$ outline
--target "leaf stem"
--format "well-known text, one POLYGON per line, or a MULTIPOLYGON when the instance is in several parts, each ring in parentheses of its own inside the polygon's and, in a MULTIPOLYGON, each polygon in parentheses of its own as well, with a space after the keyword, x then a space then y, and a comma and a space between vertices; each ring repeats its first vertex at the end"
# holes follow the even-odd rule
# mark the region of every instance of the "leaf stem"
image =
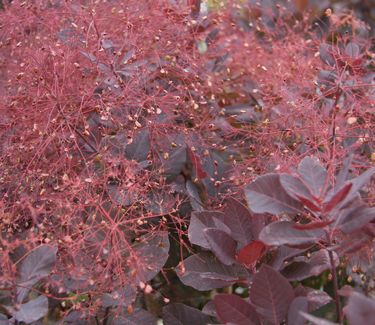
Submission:
MULTIPOLYGON (((342 324, 343 318, 340 299, 338 292, 339 289, 338 284, 338 280, 335 263, 333 253, 331 250, 328 250, 328 253, 330 261, 332 276, 333 285, 334 293, 334 297, 336 308, 336 313, 337 321, 341 324, 342 324)), ((328 236, 329 246, 331 246, 331 239, 329 234, 328 236)))

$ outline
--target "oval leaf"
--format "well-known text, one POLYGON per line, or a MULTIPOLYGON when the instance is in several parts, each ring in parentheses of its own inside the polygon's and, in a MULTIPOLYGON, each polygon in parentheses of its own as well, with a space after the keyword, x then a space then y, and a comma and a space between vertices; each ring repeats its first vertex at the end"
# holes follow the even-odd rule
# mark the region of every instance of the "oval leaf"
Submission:
POLYGON ((214 303, 217 315, 221 322, 226 323, 234 323, 237 325, 252 325, 259 324, 258 316, 254 307, 248 302, 236 295, 232 294, 219 294, 214 296, 214 303))
POLYGON ((212 228, 207 228, 203 231, 209 244, 211 250, 215 255, 222 263, 226 265, 232 265, 235 261, 234 256, 235 258, 235 253, 237 244, 227 233, 221 230, 212 228))
POLYGON ((162 268, 166 262, 169 256, 169 249, 170 245, 167 232, 162 232, 156 235, 142 237, 141 241, 133 246, 134 248, 133 254, 134 258, 133 262, 133 269, 137 269, 137 280, 140 281, 146 282, 152 279, 162 268))
POLYGON ((42 279, 49 275, 56 261, 57 248, 48 245, 44 245, 36 248, 29 254, 25 258, 20 264, 19 273, 19 277, 18 281, 19 287, 17 287, 17 300, 20 304, 24 300, 32 286, 42 279))
POLYGON ((251 301, 255 306, 258 313, 275 325, 279 325, 286 317, 290 304, 294 298, 294 292, 292 287, 286 279, 278 272, 266 264, 263 264, 258 273, 254 276, 252 285, 250 291, 250 295, 251 301))
POLYGON ((313 244, 319 240, 325 233, 322 229, 303 230, 295 229, 295 223, 287 221, 278 221, 267 225, 260 233, 259 238, 262 241, 267 245, 281 246, 282 245, 302 245, 313 244))
POLYGON ((299 213, 302 209, 302 205, 287 194, 280 182, 280 175, 271 173, 259 177, 252 183, 245 188, 246 199, 251 210, 256 213, 269 213, 273 214, 288 213, 299 213))
POLYGON ((261 258, 264 253, 266 249, 266 244, 265 246, 263 242, 256 240, 250 243, 244 247, 238 252, 237 259, 238 262, 243 264, 248 267, 255 263, 261 258))
POLYGON ((319 198, 322 195, 326 185, 327 179, 327 172, 325 168, 321 165, 318 159, 311 157, 305 157, 298 166, 298 173, 304 183, 315 198, 319 198))
POLYGON ((357 324, 369 324, 374 321, 375 319, 375 300, 367 297, 362 294, 354 292, 350 296, 348 304, 344 309, 344 311, 350 323, 354 325, 357 324))
POLYGON ((241 280, 249 278, 249 273, 243 266, 237 265, 227 266, 218 261, 215 257, 208 253, 198 253, 200 254, 193 255, 184 260, 177 268, 177 275, 184 284, 192 287, 200 291, 212 290, 212 289, 225 287, 233 284, 241 280))
POLYGON ((176 303, 174 304, 170 304, 164 307, 163 308, 163 324, 166 325, 205 325, 211 322, 210 316, 206 315, 196 308, 190 307, 180 303, 176 303))
POLYGON ((28 302, 20 305, 19 309, 16 310, 12 308, 9 308, 10 313, 11 313, 15 320, 29 324, 36 321, 45 316, 48 312, 48 299, 44 296, 40 296, 28 302))
POLYGON ((193 212, 190 223, 188 231, 188 235, 189 241, 193 244, 198 245, 209 250, 210 246, 204 233, 204 229, 209 228, 214 228, 222 230, 230 234, 230 229, 224 225, 222 221, 225 219, 223 212, 209 211, 204 211, 202 212, 193 212))
POLYGON ((231 230, 231 237, 240 243, 240 247, 246 245, 250 240, 254 238, 254 235, 252 231, 252 221, 253 217, 248 208, 241 203, 235 199, 232 198, 227 201, 227 205, 224 211, 226 218, 225 217, 226 224, 231 230))

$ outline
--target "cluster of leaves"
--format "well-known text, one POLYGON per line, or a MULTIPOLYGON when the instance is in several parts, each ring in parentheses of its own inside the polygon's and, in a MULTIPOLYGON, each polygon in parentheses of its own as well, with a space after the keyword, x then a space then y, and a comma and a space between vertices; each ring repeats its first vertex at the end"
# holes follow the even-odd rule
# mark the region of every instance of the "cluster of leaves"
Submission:
POLYGON ((265 322, 279 324, 287 319, 287 324, 304 324, 306 319, 315 324, 322 324, 322 320, 308 313, 328 304, 332 298, 325 292, 298 285, 294 288, 289 282, 301 281, 320 274, 328 269, 332 270, 337 316, 340 324, 343 320, 339 294, 349 296, 348 305, 343 309, 351 324, 359 324, 375 318, 374 308, 375 300, 368 299, 364 294, 368 288, 356 289, 347 287, 339 292, 336 269, 343 258, 351 265, 353 255, 363 255, 362 269, 369 277, 373 277, 373 248, 375 209, 366 205, 359 196, 359 190, 368 183, 375 172, 374 167, 354 178, 348 179, 349 163, 342 169, 333 182, 329 180, 327 170, 321 166, 317 160, 306 156, 298 166, 296 175, 270 173, 259 177, 245 188, 246 199, 251 212, 239 202, 234 200, 229 201, 224 211, 206 211, 193 214, 189 228, 189 236, 190 242, 212 252, 214 255, 203 252, 189 257, 181 263, 178 275, 183 283, 199 290, 210 290, 229 286, 238 283, 249 288, 248 300, 233 294, 218 294, 213 298, 214 309, 210 304, 202 311, 216 316, 222 323, 249 324, 259 324, 265 322))
POLYGON ((139 0, 83 1, 38 0, 31 2, 14 1, 5 5, 0 17, 0 93, 3 99, 0 103, 0 322, 38 324, 43 320, 68 324, 152 324, 161 316, 166 324, 205 324, 218 321, 238 324, 303 323, 303 317, 313 322, 315 316, 308 314, 332 300, 327 293, 288 283, 302 281, 330 269, 336 287, 332 289, 338 321, 343 317, 339 294, 350 295, 345 313, 354 324, 374 304, 370 298, 373 263, 373 187, 369 181, 374 170, 368 168, 374 158, 374 89, 373 56, 367 27, 350 16, 336 16, 329 11, 319 20, 312 19, 289 1, 219 1, 139 0), (231 294, 219 294, 200 311, 164 294, 164 287, 182 285, 171 281, 174 268, 183 285, 206 291, 239 286, 250 299, 231 294), (362 292, 338 291, 338 262, 362 288, 362 292), (358 193, 367 182, 369 187, 363 200, 358 193), (189 242, 200 247, 198 254, 192 254, 189 242), (160 301, 157 309, 151 307, 151 296, 160 301), (250 211, 240 203, 244 191, 250 211), (369 169, 357 177, 353 177, 362 169, 369 169))

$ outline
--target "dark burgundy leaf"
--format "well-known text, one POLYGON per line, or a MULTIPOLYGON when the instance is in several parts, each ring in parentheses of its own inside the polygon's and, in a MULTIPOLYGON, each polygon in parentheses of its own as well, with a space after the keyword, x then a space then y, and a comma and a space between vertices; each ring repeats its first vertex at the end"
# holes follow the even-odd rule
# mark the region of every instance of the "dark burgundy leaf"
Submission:
POLYGON ((333 209, 341 202, 345 199, 352 187, 352 183, 349 183, 344 186, 337 192, 333 195, 333 196, 329 201, 324 203, 323 210, 324 213, 328 213, 329 212, 333 209))
POLYGON ((302 209, 302 205, 287 194, 287 193, 283 188, 280 182, 280 175, 276 174, 267 174, 257 178, 256 180, 245 188, 245 194, 250 209, 256 213, 265 213, 278 214, 286 212, 289 213, 299 213, 302 209))
POLYGON ((102 301, 102 305, 104 308, 111 307, 123 306, 127 306, 131 305, 134 301, 136 297, 137 291, 135 287, 136 286, 128 285, 124 287, 116 290, 111 293, 107 293, 103 295, 101 299, 102 301))
POLYGON ((340 188, 345 185, 346 180, 347 181, 349 173, 353 158, 353 154, 351 154, 349 155, 344 160, 341 169, 338 174, 336 178, 336 184, 335 184, 337 188, 340 188))
POLYGON ((252 231, 252 219, 257 218, 256 216, 252 216, 248 208, 235 199, 232 198, 227 201, 226 207, 224 211, 225 215, 225 222, 227 226, 231 229, 231 237, 240 243, 240 247, 246 245, 250 240, 254 238, 254 235, 252 231))
POLYGON ((150 148, 150 133, 148 128, 144 128, 139 132, 137 133, 132 142, 126 146, 125 151, 126 157, 129 159, 135 160, 139 162, 141 162, 147 160, 147 158, 150 148))
POLYGON ((327 173, 326 169, 322 166, 316 158, 309 157, 305 157, 298 166, 298 173, 304 183, 315 198, 319 198, 322 194, 322 193, 325 188, 327 180, 327 173))
POLYGON ((333 55, 333 50, 331 45, 324 43, 325 44, 321 44, 319 50, 320 57, 322 61, 332 67, 334 67, 336 63, 335 59, 333 55))
POLYGON ((243 266, 237 265, 227 266, 223 264, 210 254, 206 253, 198 253, 200 254, 193 255, 184 260, 177 268, 177 274, 183 283, 196 289, 202 291, 225 287, 233 284, 241 280, 248 279, 249 275, 248 271, 243 266), (180 267, 184 266, 184 272, 180 267))
POLYGON ((43 245, 38 247, 25 257, 23 261, 21 262, 19 272, 19 277, 18 281, 19 287, 17 287, 17 300, 20 304, 24 300, 32 286, 42 279, 49 275, 56 261, 57 248, 47 245, 43 245))
POLYGON ((108 184, 107 187, 108 194, 113 203, 123 206, 129 206, 134 203, 137 199, 137 194, 125 188, 122 189, 119 185, 115 184, 108 184))
POLYGON ((318 212, 322 209, 310 200, 300 196, 296 195, 297 200, 303 205, 310 210, 314 212, 318 212))
POLYGON ((278 246, 276 253, 273 257, 269 264, 271 266, 275 269, 278 270, 283 266, 285 260, 302 253, 307 250, 306 249, 294 248, 286 246, 280 246, 279 248, 278 246))
MULTIPOLYGON (((281 270, 281 274, 285 276, 289 281, 300 281, 312 276, 316 276, 321 274, 324 271, 330 268, 330 261, 328 251, 324 249, 319 250, 319 251, 312 253, 310 258, 308 258, 301 256, 295 258, 292 262, 287 265, 281 270)), ((334 252, 334 259, 337 267, 339 263, 338 255, 334 252)))
POLYGON ((187 149, 187 156, 192 165, 192 167, 194 174, 194 178, 202 179, 208 176, 207 175, 202 166, 201 161, 197 154, 192 151, 190 147, 187 146, 186 151, 187 149))
POLYGON ((332 299, 326 292, 319 290, 315 290, 309 289, 309 290, 306 295, 307 300, 308 298, 309 306, 309 312, 311 312, 327 304, 332 301, 332 299))
POLYGON ((45 316, 48 312, 48 299, 44 296, 40 296, 35 299, 31 300, 25 304, 21 304, 18 309, 11 307, 6 307, 13 317, 13 318, 19 322, 23 322, 29 324, 36 321, 45 316))
POLYGON ((356 58, 358 57, 360 53, 360 49, 358 45, 355 43, 351 42, 347 44, 345 48, 345 54, 347 55, 351 58, 356 58))
MULTIPOLYGON (((375 167, 372 167, 360 175, 354 178, 349 181, 352 185, 352 186, 348 194, 345 198, 345 199, 340 202, 339 206, 342 207, 344 206, 351 201, 358 195, 358 191, 371 180, 372 177, 375 172, 375 167)), ((327 197, 333 197, 336 192, 337 194, 337 189, 333 189, 328 193, 327 197)), ((338 191, 342 190, 340 188, 338 191)))
POLYGON ((94 323, 95 323, 95 319, 93 317, 89 316, 84 312, 83 311, 79 311, 73 310, 68 315, 63 318, 63 324, 78 325, 90 325, 94 323))
POLYGON ((304 318, 312 323, 312 324, 317 325, 340 325, 336 323, 334 323, 325 319, 320 318, 309 314, 302 311, 300 311, 300 313, 304 318))
POLYGON ((304 325, 305 321, 304 317, 300 314, 300 311, 308 312, 308 301, 306 297, 299 296, 294 299, 291 304, 289 308, 288 315, 288 324, 299 325, 304 325))
POLYGON ((202 212, 194 212, 192 215, 189 227, 188 232, 189 241, 193 244, 197 245, 210 250, 210 246, 204 233, 204 229, 209 228, 213 228, 220 229, 230 235, 230 229, 222 222, 225 217, 223 213, 214 211, 204 211, 202 212))
POLYGON ((196 308, 190 307, 180 303, 176 303, 174 304, 170 304, 164 307, 163 308, 163 325, 190 325, 194 324, 201 325, 205 325, 209 323, 211 319, 208 315, 206 315, 196 308))
POLYGON ((337 74, 335 72, 324 70, 320 70, 318 74, 317 81, 319 86, 323 86, 326 87, 326 90, 329 91, 334 87, 338 78, 337 74))
POLYGON ((219 320, 224 323, 233 323, 237 325, 254 325, 260 323, 256 312, 254 307, 248 302, 236 295, 232 294, 219 294, 214 296, 214 303, 219 320))
POLYGON ((137 270, 137 274, 136 274, 138 281, 146 282, 152 279, 162 268, 166 262, 169 256, 169 248, 170 246, 167 232, 162 232, 156 235, 144 236, 141 239, 141 241, 133 246, 134 249, 132 258, 133 267, 137 270))
POLYGON ((297 200, 301 197, 306 199, 309 201, 313 201, 313 199, 309 190, 305 185, 299 178, 292 176, 288 174, 281 174, 280 177, 280 182, 285 191, 293 198, 297 200))
POLYGON ((203 308, 202 311, 204 314, 217 318, 217 315, 215 307, 213 300, 211 300, 207 302, 203 308))
POLYGON ((203 202, 202 202, 200 193, 199 188, 196 184, 189 180, 187 181, 186 182, 186 187, 187 193, 189 197, 191 206, 193 210, 194 211, 201 212, 204 210, 203 207, 203 202))
POLYGON ((365 296, 365 295, 355 292, 353 292, 350 297, 347 306, 344 307, 344 311, 350 323, 354 325, 358 324, 358 325, 362 324, 375 325, 375 300, 365 296))
POLYGON ((305 224, 300 224, 296 223, 294 226, 295 229, 301 230, 305 230, 318 229, 323 228, 333 223, 335 221, 333 220, 330 220, 326 221, 315 221, 305 224))
POLYGON ((127 53, 126 52, 124 56, 121 60, 120 63, 123 64, 127 64, 130 59, 134 56, 135 52, 135 50, 134 49, 130 49, 127 53))
POLYGON ((341 210, 337 218, 336 227, 343 231, 343 232, 348 234, 356 231, 362 228, 371 221, 375 219, 375 207, 368 207, 365 205, 357 205, 341 210))
POLYGON ((208 244, 209 242, 210 249, 221 262, 226 265, 232 265, 235 261, 235 255, 237 243, 225 232, 221 230, 212 228, 207 228, 203 230, 207 240, 208 244))
POLYGON ((263 255, 266 249, 266 245, 262 242, 258 240, 254 240, 244 247, 238 252, 237 259, 238 262, 243 264, 248 267, 257 262, 263 255))
POLYGON ((175 150, 170 154, 169 158, 165 161, 164 166, 164 170, 166 175, 169 180, 173 179, 181 173, 185 166, 187 161, 187 156, 186 147, 184 146, 175 150))
POLYGON ((289 283, 281 274, 266 264, 263 264, 258 273, 254 276, 252 285, 250 291, 250 295, 251 301, 255 306, 258 313, 275 325, 279 325, 286 317, 290 304, 294 298, 294 294, 292 286, 289 283))
POLYGON ((259 236, 259 239, 267 245, 271 246, 292 245, 299 245, 312 244, 318 241, 326 233, 320 229, 304 230, 300 230, 295 228, 295 223, 287 221, 278 221, 267 225, 262 231, 259 236))
POLYGON ((129 314, 125 314, 125 312, 124 312, 120 315, 115 315, 115 316, 110 324, 113 325, 155 325, 157 324, 157 320, 155 316, 149 312, 143 309, 140 308, 133 311, 133 312, 129 314))

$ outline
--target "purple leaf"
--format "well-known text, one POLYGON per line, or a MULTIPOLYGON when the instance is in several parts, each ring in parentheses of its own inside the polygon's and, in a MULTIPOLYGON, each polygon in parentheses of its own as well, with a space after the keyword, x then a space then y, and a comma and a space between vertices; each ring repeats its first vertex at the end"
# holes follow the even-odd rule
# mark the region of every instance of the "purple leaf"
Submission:
POLYGON ((226 224, 231 230, 231 237, 241 244, 239 246, 243 246, 250 242, 250 240, 254 238, 254 235, 252 231, 252 219, 254 218, 248 209, 248 208, 235 199, 232 198, 227 201, 226 207, 224 211, 225 215, 225 220, 226 224))
POLYGON ((321 44, 319 50, 320 57, 322 61, 332 67, 334 67, 336 63, 335 59, 333 55, 333 50, 331 45, 324 43, 325 44, 321 44))
POLYGON ((134 49, 130 49, 127 53, 126 52, 123 58, 122 58, 120 63, 123 64, 127 64, 130 59, 134 56, 135 52, 135 50, 134 49))
POLYGON ((162 232, 156 235, 146 236, 142 237, 140 242, 134 245, 133 258, 132 262, 133 264, 133 269, 137 269, 137 280, 140 281, 146 282, 152 279, 162 268, 166 262, 169 256, 169 248, 170 246, 167 232, 162 232))
POLYGON ((340 325, 332 322, 315 316, 308 314, 302 311, 300 311, 300 313, 302 316, 313 324, 316 325, 340 325))
POLYGON ((300 179, 295 177, 288 174, 281 174, 280 177, 280 182, 285 191, 293 198, 298 201, 300 196, 308 200, 313 201, 313 199, 309 190, 305 185, 300 179))
POLYGON ((335 184, 337 188, 340 188, 345 185, 345 182, 348 178, 349 173, 353 158, 353 154, 350 154, 349 156, 344 159, 341 169, 338 174, 336 178, 336 184, 335 184))
POLYGON ((273 214, 288 213, 297 213, 301 211, 302 205, 287 194, 287 193, 283 188, 280 182, 280 175, 271 173, 259 177, 252 183, 245 188, 245 193, 248 204, 251 210, 256 213, 269 213, 273 214))
POLYGON ((204 170, 202 166, 201 161, 198 155, 192 151, 190 147, 188 146, 186 147, 187 153, 187 157, 191 163, 192 164, 192 168, 194 173, 193 178, 195 178, 202 179, 207 177, 207 173, 204 170))
POLYGON ((320 165, 319 161, 315 158, 309 157, 305 157, 298 166, 298 173, 304 183, 315 198, 319 198, 322 194, 325 188, 327 180, 327 172, 325 168, 320 165))
POLYGON ((235 256, 237 243, 225 232, 221 230, 212 228, 207 228, 203 231, 210 246, 210 249, 221 262, 226 265, 232 265, 235 261, 235 256))
POLYGON ((299 296, 294 299, 291 304, 289 308, 288 315, 288 324, 299 325, 304 325, 305 321, 304 317, 300 314, 300 311, 308 312, 308 301, 306 297, 299 296))
POLYGON ((329 199, 330 200, 324 203, 323 212, 326 213, 330 212, 333 209, 341 202, 346 198, 348 194, 352 187, 352 183, 349 183, 345 185, 329 199))
POLYGON ((202 311, 204 314, 217 318, 217 315, 215 307, 213 300, 211 300, 207 302, 203 308, 202 311))
POLYGON ((102 301, 102 305, 104 308, 111 307, 124 306, 128 306, 132 304, 134 301, 136 297, 137 291, 134 285, 128 285, 124 287, 116 290, 111 293, 104 293, 101 299, 102 301))
POLYGON ((332 299, 326 292, 319 290, 309 290, 306 295, 307 300, 308 298, 309 306, 309 312, 311 312, 327 304, 332 301, 332 299))
POLYGON ((206 253, 198 253, 200 254, 193 255, 184 260, 177 268, 177 274, 183 283, 196 289, 202 291, 225 287, 233 284, 241 280, 248 279, 249 275, 248 271, 243 267, 239 265, 227 266, 223 264, 210 254, 206 253), (183 272, 182 265, 185 268, 183 272))
POLYGON ((336 227, 342 231, 347 234, 354 232, 362 228, 371 221, 375 219, 375 207, 368 207, 365 205, 355 205, 348 208, 341 210, 337 218, 336 227))
POLYGON ((269 246, 294 245, 294 246, 298 245, 313 244, 319 240, 325 233, 322 229, 303 230, 295 229, 295 225, 293 222, 285 221, 278 221, 267 225, 261 232, 259 236, 259 239, 269 246))
POLYGON ((94 318, 87 315, 88 314, 82 311, 72 310, 74 311, 72 311, 62 319, 62 324, 79 325, 90 325, 94 323, 95 321, 95 319, 94 318))
POLYGON ((198 245, 209 250, 210 246, 204 233, 204 229, 209 228, 215 228, 224 231, 229 234, 231 230, 221 222, 225 218, 223 213, 214 211, 204 211, 202 212, 193 212, 190 223, 188 231, 188 235, 189 241, 193 244, 198 245))
POLYGON ((281 246, 277 249, 276 253, 269 264, 273 269, 279 270, 283 265, 284 261, 290 258, 299 254, 303 253, 306 249, 294 248, 286 246, 281 246))
POLYGON ((190 307, 180 303, 176 303, 174 304, 170 304, 164 307, 163 308, 163 325, 190 325, 194 324, 199 325, 205 325, 211 321, 210 317, 206 315, 196 308, 190 307))
POLYGON ((203 209, 203 205, 198 187, 196 184, 189 180, 187 180, 185 186, 186 186, 186 190, 189 197, 191 206, 193 210, 194 211, 201 212, 205 209, 203 209))
POLYGON ((40 296, 35 299, 31 300, 25 304, 21 304, 17 310, 12 307, 6 307, 13 317, 13 318, 19 322, 24 322, 27 324, 34 322, 45 316, 48 312, 48 299, 44 296, 40 296))
POLYGON ((119 205, 125 206, 129 206, 133 204, 138 198, 137 199, 137 194, 134 192, 129 191, 126 187, 122 189, 119 185, 115 184, 108 184, 107 187, 108 194, 112 202, 119 205))
POLYGON ((58 248, 46 245, 35 248, 30 254, 27 255, 21 263, 19 271, 19 277, 18 281, 19 287, 17 287, 17 300, 20 304, 24 300, 32 286, 42 279, 46 277, 50 274, 52 268, 56 261, 56 257, 57 249, 58 248))
POLYGON ((224 323, 234 323, 237 325, 254 325, 260 323, 256 312, 254 307, 248 302, 236 295, 232 294, 219 294, 214 296, 214 303, 219 320, 224 323))
POLYGON ((349 56, 351 58, 357 58, 359 56, 360 50, 359 46, 355 43, 351 42, 347 44, 345 48, 345 54, 349 56))
POLYGON ((143 309, 139 308, 134 311, 130 314, 127 314, 123 313, 119 316, 115 316, 110 324, 113 325, 155 325, 157 324, 157 320, 155 316, 149 312, 143 309))
MULTIPOLYGON (((328 251, 324 249, 319 250, 319 251, 312 253, 310 259, 300 256, 296 258, 290 263, 281 270, 281 274, 285 276, 289 281, 300 281, 312 276, 316 276, 321 274, 324 271, 330 268, 330 261, 328 251)), ((334 252, 334 259, 337 267, 339 263, 338 255, 334 252)))
POLYGON ((263 264, 258 273, 254 276, 252 285, 250 291, 250 295, 251 301, 255 306, 258 313, 275 325, 279 325, 286 317, 290 304, 294 298, 294 294, 292 286, 289 283, 281 274, 266 264, 263 264))
POLYGON ((353 292, 350 296, 348 304, 344 307, 344 311, 350 323, 354 325, 359 324, 368 324, 375 325, 375 300, 367 297, 365 295, 355 292, 353 292))
MULTIPOLYGON (((372 177, 375 172, 375 167, 372 167, 360 175, 349 181, 352 185, 351 189, 346 197, 342 202, 341 200, 340 206, 343 206, 349 202, 354 199, 360 189, 370 181, 372 177)), ((334 194, 338 191, 333 191, 334 194)))
POLYGON ((238 262, 243 264, 248 267, 255 263, 261 258, 264 253, 266 249, 266 247, 263 242, 259 241, 260 240, 256 240, 249 243, 249 244, 244 247, 238 252, 237 259, 238 262))
POLYGON ((185 166, 187 161, 187 155, 186 148, 187 147, 183 146, 173 151, 173 152, 169 157, 167 161, 165 161, 164 166, 165 173, 168 179, 171 180, 175 178, 175 177, 179 175, 185 166))
POLYGON ((132 143, 128 144, 125 149, 125 154, 128 159, 135 160, 139 162, 141 162, 147 160, 147 158, 150 148, 150 133, 148 128, 144 128, 144 129, 137 133, 132 142, 132 143))

